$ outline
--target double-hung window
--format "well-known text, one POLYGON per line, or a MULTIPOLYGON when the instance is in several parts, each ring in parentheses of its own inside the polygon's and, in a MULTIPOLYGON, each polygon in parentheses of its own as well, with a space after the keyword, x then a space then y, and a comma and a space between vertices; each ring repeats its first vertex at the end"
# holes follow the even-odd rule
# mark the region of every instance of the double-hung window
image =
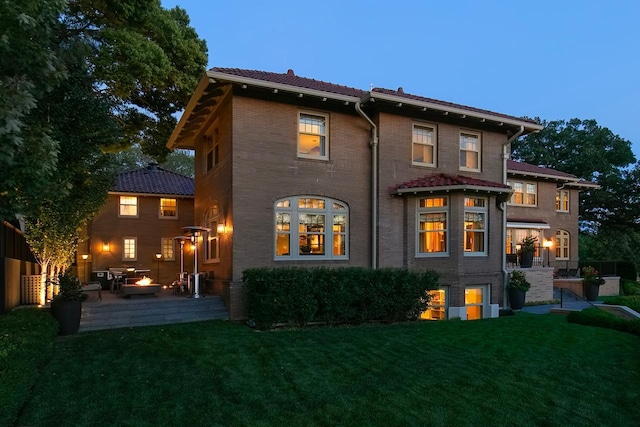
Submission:
POLYGON ((217 204, 214 204, 207 212, 205 220, 206 226, 210 231, 206 233, 205 256, 205 262, 220 262, 220 236, 218 230, 218 226, 220 222, 220 216, 217 204))
POLYGON ((465 255, 486 255, 487 239, 487 214, 486 199, 482 198, 473 198, 469 197, 464 199, 464 249, 465 255))
POLYGON ((342 202, 328 198, 309 196, 297 196, 279 200, 275 204, 275 259, 348 259, 348 226, 349 214, 348 207, 342 202))
POLYGON ((440 256, 448 254, 448 200, 446 197, 418 198, 418 211, 417 250, 417 256, 440 256))
POLYGON ((161 247, 162 259, 166 261, 171 261, 175 260, 175 240, 172 238, 161 238, 161 247))
POLYGON ((137 261, 137 237, 123 237, 123 242, 122 261, 137 261))
POLYGON ((177 199, 173 198, 160 198, 160 212, 159 214, 160 218, 170 218, 177 219, 177 199))
POLYGON ((469 132, 460 132, 460 170, 478 172, 480 171, 481 157, 481 139, 479 133, 469 132))
POLYGON ((556 193, 556 211, 563 212, 569 212, 569 191, 567 190, 558 190, 556 193))
POLYGON ((436 155, 437 151, 436 130, 434 126, 420 125, 413 125, 412 138, 412 164, 422 166, 436 166, 436 155))
POLYGON ((315 159, 328 160, 329 147, 328 134, 328 116, 301 112, 299 115, 298 138, 298 157, 315 159))
POLYGON ((508 181, 507 184, 511 186, 514 191, 508 204, 514 205, 527 206, 536 206, 537 202, 537 186, 535 183, 525 182, 512 181, 508 181))
POLYGON ((137 196, 119 196, 119 217, 138 217, 138 211, 137 196))

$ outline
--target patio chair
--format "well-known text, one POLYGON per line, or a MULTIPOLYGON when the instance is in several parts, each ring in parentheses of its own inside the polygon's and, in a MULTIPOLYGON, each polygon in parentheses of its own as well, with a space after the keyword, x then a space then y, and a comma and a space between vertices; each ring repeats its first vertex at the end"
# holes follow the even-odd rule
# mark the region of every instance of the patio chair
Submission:
POLYGON ((554 275, 554 278, 567 278, 568 276, 568 270, 564 268, 561 268, 556 271, 554 275))

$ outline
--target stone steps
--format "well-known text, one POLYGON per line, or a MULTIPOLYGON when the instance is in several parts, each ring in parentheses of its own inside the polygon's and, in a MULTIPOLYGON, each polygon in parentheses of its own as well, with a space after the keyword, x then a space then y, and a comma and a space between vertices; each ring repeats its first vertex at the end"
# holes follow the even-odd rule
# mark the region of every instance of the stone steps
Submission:
POLYGON ((207 296, 203 298, 179 298, 168 300, 155 299, 154 297, 126 300, 119 302, 110 302, 103 304, 83 304, 80 328, 79 332, 117 328, 191 322, 218 319, 228 319, 228 313, 220 297, 216 296, 207 296))

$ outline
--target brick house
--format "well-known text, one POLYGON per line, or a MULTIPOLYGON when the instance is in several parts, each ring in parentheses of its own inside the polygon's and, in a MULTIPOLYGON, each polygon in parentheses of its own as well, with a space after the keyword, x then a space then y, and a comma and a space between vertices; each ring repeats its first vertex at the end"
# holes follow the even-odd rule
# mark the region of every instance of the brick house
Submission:
MULTIPOLYGON (((180 270, 180 247, 173 238, 182 234, 181 227, 192 225, 194 220, 194 179, 164 169, 153 163, 146 167, 132 171, 119 174, 105 204, 89 223, 86 229, 86 239, 78 246, 78 276, 84 281, 91 280, 91 272, 100 272, 115 268, 131 267, 140 270, 149 270, 144 274, 154 279, 154 283, 169 284, 175 280, 180 270), (83 254, 88 256, 86 260, 82 259, 83 254), (162 255, 157 259, 156 254, 162 255)), ((185 262, 194 263, 190 245, 186 245, 185 262)))
POLYGON ((166 146, 195 150, 195 199, 194 224, 212 229, 203 242, 203 269, 215 275, 215 291, 222 295, 233 319, 245 317, 241 288, 243 269, 258 266, 344 266, 399 267, 436 270, 440 275, 441 290, 434 295, 434 306, 424 317, 472 319, 497 316, 499 307, 504 305, 506 204, 512 192, 506 183, 509 147, 514 138, 543 128, 531 120, 417 96, 399 90, 375 89, 365 91, 297 76, 290 70, 285 74, 215 67, 205 74, 166 146))

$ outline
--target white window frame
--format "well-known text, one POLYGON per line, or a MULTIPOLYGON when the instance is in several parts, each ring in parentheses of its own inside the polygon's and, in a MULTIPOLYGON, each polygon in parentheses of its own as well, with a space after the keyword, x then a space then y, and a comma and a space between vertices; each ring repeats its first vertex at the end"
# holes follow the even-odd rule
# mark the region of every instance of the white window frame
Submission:
POLYGON ((321 160, 329 160, 329 115, 317 112, 305 111, 298 111, 297 130, 297 157, 301 158, 321 160), (307 135, 315 135, 320 138, 324 138, 324 144, 320 143, 319 145, 321 152, 317 155, 301 152, 301 144, 300 146, 301 137, 307 135), (302 120, 303 116, 307 116, 311 117, 320 118, 324 121, 324 133, 318 132, 319 133, 311 132, 311 129, 302 130, 302 120), (324 148, 324 152, 322 152, 322 147, 324 148))
POLYGON ((514 191, 511 196, 508 202, 508 205, 526 207, 537 207, 538 198, 537 195, 538 186, 536 182, 526 181, 520 181, 510 180, 506 182, 514 191), (522 195, 522 202, 520 203, 514 201, 517 193, 522 195), (535 203, 528 203, 529 199, 528 195, 532 195, 535 203), (533 192, 528 191, 533 187, 533 192), (519 189, 522 191, 517 191, 519 189))
POLYGON ((139 213, 138 196, 128 196, 120 195, 119 200, 118 217, 123 218, 139 218, 139 213), (131 214, 123 213, 123 209, 125 210, 131 207, 135 207, 135 214, 131 214), (132 203, 125 203, 125 201, 134 202, 132 203))
POLYGON ((417 258, 432 257, 448 257, 450 249, 450 235, 449 230, 450 218, 449 209, 450 199, 445 196, 435 196, 431 197, 421 197, 416 200, 416 233, 415 237, 416 241, 415 245, 415 255, 417 258), (444 241, 445 251, 439 252, 420 252, 420 239, 421 235, 426 233, 444 233, 444 241), (445 214, 445 226, 443 229, 435 230, 421 230, 421 214, 445 214), (430 199, 443 199, 445 203, 444 206, 426 207, 420 207, 421 200, 428 200, 430 199))
POLYGON ((556 190, 556 212, 563 212, 568 213, 570 210, 570 194, 569 190, 556 190))
POLYGON ((437 167, 437 129, 436 125, 421 123, 414 123, 412 127, 412 140, 411 149, 412 165, 432 167, 437 167), (418 161, 415 160, 414 150, 418 145, 420 149, 424 150, 424 147, 430 147, 432 151, 431 155, 432 157, 432 162, 418 161), (431 132, 431 141, 422 141, 421 134, 416 132, 418 130, 426 130, 431 132))
POLYGON ((555 257, 556 261, 563 261, 570 260, 571 254, 570 250, 571 248, 571 236, 569 232, 565 230, 561 229, 557 229, 555 239, 555 257), (565 252, 566 256, 562 253, 565 252))
POLYGON ((349 206, 344 202, 339 200, 326 197, 310 195, 298 195, 277 200, 274 204, 274 221, 273 225, 274 235, 274 260, 298 260, 302 261, 327 260, 349 260, 349 206), (324 255, 311 252, 301 253, 300 246, 300 238, 308 235, 315 235, 322 236, 324 240, 324 255), (300 221, 301 215, 324 215, 324 230, 316 232, 301 229, 300 221), (289 252, 278 256, 278 234, 286 240, 288 234, 288 244, 289 252), (299 205, 306 199, 319 200, 324 201, 324 207, 314 206, 308 207, 299 205), (344 254, 334 254, 334 246, 337 240, 344 248, 344 254), (286 222, 278 222, 278 217, 285 218, 289 216, 288 229, 284 226, 286 222), (345 221, 338 221, 343 215, 345 221))
POLYGON ((175 261, 175 254, 176 250, 175 245, 175 239, 171 238, 161 238, 161 248, 162 260, 167 261, 175 261), (171 254, 166 250, 169 248, 171 249, 171 254))
POLYGON ((211 230, 205 234, 205 238, 204 263, 216 263, 220 262, 220 235, 218 232, 218 225, 220 222, 220 214, 217 205, 213 205, 208 211, 205 220, 206 227, 211 230), (212 252, 215 252, 214 256, 212 256, 212 252))
POLYGON ((137 261, 137 251, 138 247, 137 242, 137 237, 132 237, 128 236, 130 237, 123 237, 122 240, 122 260, 125 261, 137 261), (128 252, 127 248, 129 240, 133 245, 133 256, 128 258, 127 253, 128 252))
POLYGON ((172 220, 178 219, 178 198, 162 197, 159 200, 159 219, 174 219, 172 220), (175 203, 175 215, 164 215, 163 204, 163 200, 173 200, 175 203))
POLYGON ((486 256, 488 252, 488 199, 481 197, 464 197, 464 218, 463 220, 465 224, 463 225, 464 231, 463 250, 465 256, 486 256), (483 242, 482 243, 483 251, 472 251, 467 249, 467 232, 469 231, 475 233, 482 233, 483 242), (483 216, 483 220, 484 228, 480 229, 471 229, 467 230, 466 223, 467 213, 472 214, 479 214, 483 216), (483 201, 483 206, 467 206, 467 200, 473 200, 479 200, 483 201))
POLYGON ((477 172, 481 172, 482 156, 481 157, 482 147, 482 140, 481 133, 477 132, 462 130, 459 134, 459 163, 460 161, 459 169, 462 171, 477 172), (466 165, 466 154, 465 157, 465 165, 462 165, 463 154, 469 152, 476 153, 477 159, 477 168, 470 167, 466 165), (475 137, 477 142, 477 146, 475 150, 470 148, 465 145, 463 148, 463 136, 475 137))

